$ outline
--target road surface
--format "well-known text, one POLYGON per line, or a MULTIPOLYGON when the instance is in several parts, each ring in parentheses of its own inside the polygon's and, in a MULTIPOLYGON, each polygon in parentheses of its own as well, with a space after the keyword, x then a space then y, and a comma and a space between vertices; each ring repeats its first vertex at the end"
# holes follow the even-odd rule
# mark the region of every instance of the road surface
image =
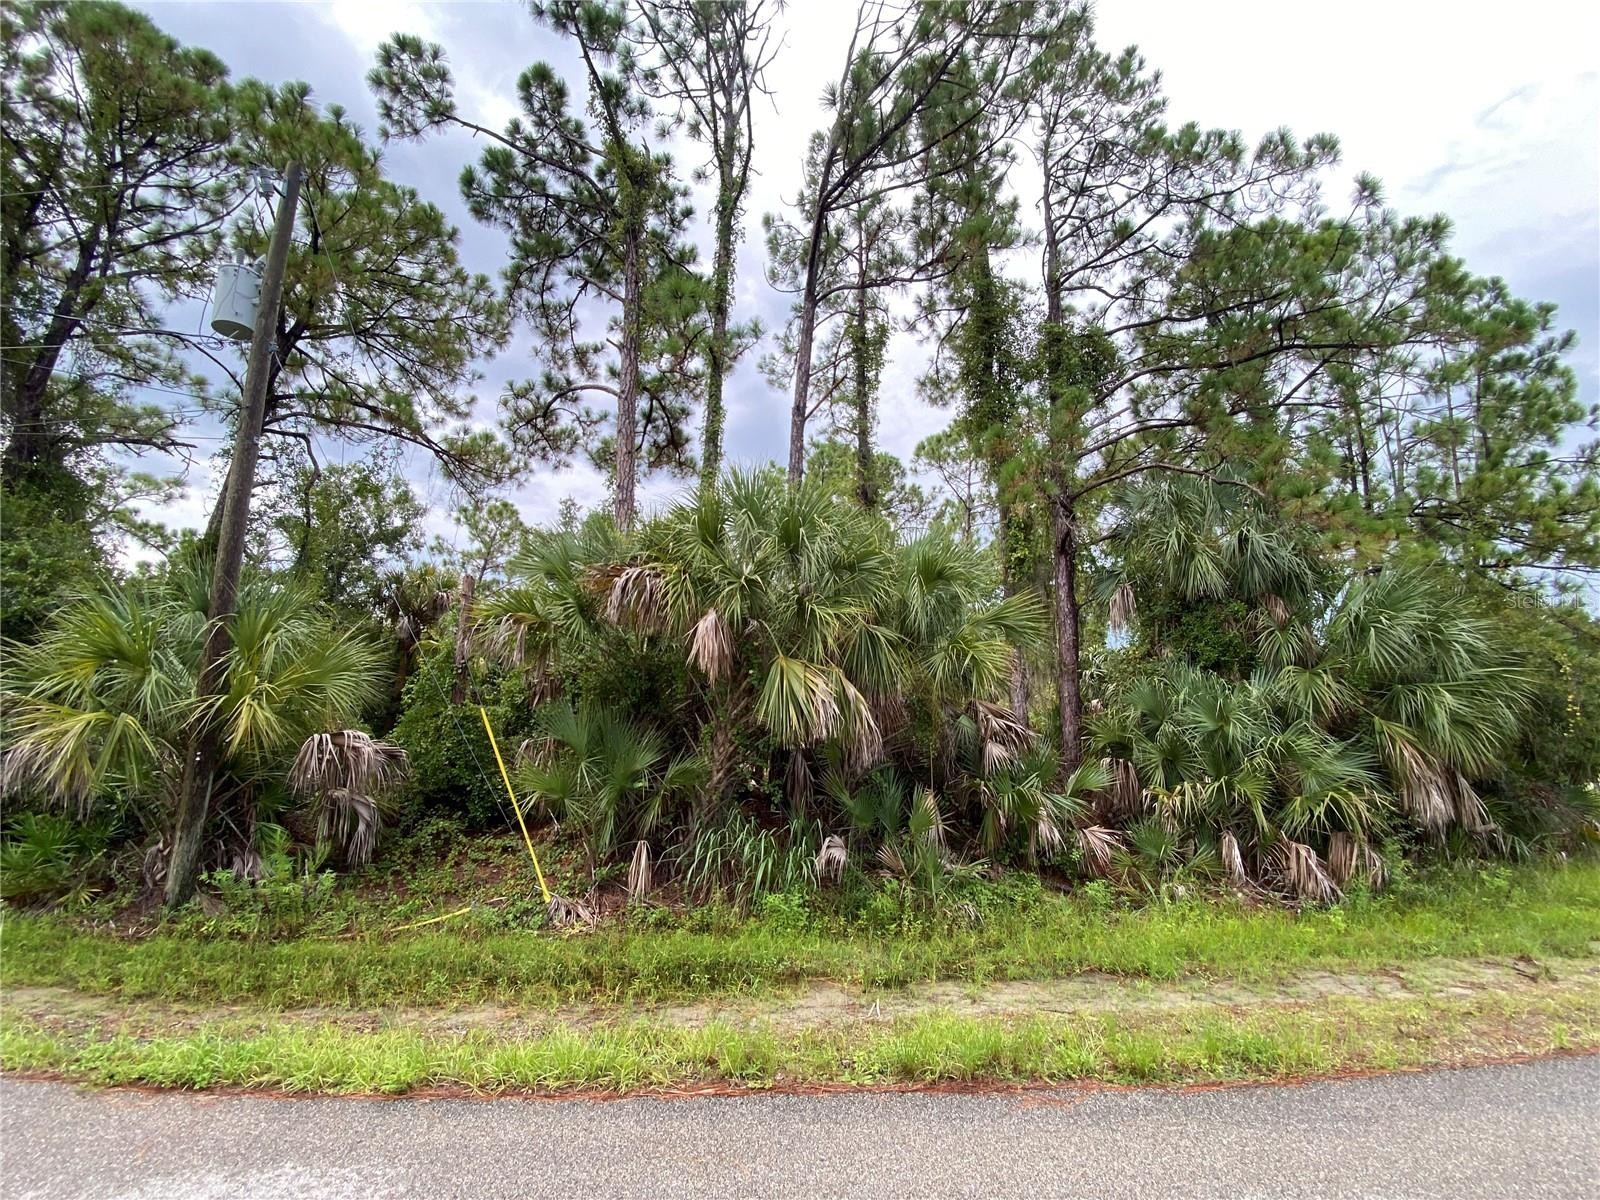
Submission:
POLYGON ((318 1200, 335 1197, 792 1197, 985 1196, 1180 1197, 1600 1197, 1600 1058, 1571 1058, 1537 1063, 1306 1085, 1179 1093, 1148 1091, 987 1095, 874 1094, 611 1101, 284 1099, 80 1090, 54 1083, 0 1080, 0 1193, 7 1197, 149 1200, 318 1200))

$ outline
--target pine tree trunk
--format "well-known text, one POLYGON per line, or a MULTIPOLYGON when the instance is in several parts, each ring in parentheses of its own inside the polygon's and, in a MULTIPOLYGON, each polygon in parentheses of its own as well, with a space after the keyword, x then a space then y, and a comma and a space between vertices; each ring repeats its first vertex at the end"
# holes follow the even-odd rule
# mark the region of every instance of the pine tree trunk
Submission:
POLYGON ((47 457, 53 442, 58 441, 47 426, 44 401, 57 364, 66 343, 82 318, 78 301, 89 278, 100 243, 101 231, 97 227, 80 246, 79 256, 52 313, 50 323, 14 394, 9 413, 13 426, 5 447, 3 463, 7 476, 18 467, 33 466, 47 457))
POLYGON ((791 486, 798 486, 803 478, 806 428, 812 367, 812 353, 817 312, 816 284, 814 278, 808 275, 802 296, 796 349, 795 382, 791 412, 788 475, 791 486))
POLYGON ((702 489, 714 486, 721 470, 725 418, 723 395, 730 347, 728 331, 733 273, 735 202, 728 196, 728 185, 724 184, 718 203, 711 304, 712 329, 708 357, 700 478, 702 489))
POLYGON ((874 478, 874 456, 872 440, 872 392, 867 302, 865 287, 857 287, 855 311, 852 320, 852 364, 855 414, 857 494, 863 509, 871 513, 876 508, 877 496, 874 478))
POLYGON ((641 258, 642 230, 632 226, 625 233, 623 305, 616 429, 614 518, 618 529, 631 530, 635 515, 635 505, 639 371, 642 337, 642 296, 643 284, 641 258))
POLYGON ((1057 648, 1057 691, 1060 710, 1060 750, 1063 773, 1075 770, 1082 762, 1082 708, 1080 652, 1080 611, 1077 590, 1077 529, 1071 500, 1063 496, 1052 503, 1053 529, 1054 618, 1057 648))

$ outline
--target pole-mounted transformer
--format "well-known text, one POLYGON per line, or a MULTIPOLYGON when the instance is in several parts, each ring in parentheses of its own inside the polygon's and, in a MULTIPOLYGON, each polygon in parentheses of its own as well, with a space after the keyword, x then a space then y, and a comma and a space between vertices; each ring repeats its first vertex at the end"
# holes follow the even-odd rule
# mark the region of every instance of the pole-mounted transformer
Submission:
POLYGON ((213 297, 213 314, 210 326, 220 335, 234 341, 246 341, 251 338, 259 308, 262 284, 262 266, 260 262, 248 262, 241 253, 235 261, 221 264, 217 269, 213 297))

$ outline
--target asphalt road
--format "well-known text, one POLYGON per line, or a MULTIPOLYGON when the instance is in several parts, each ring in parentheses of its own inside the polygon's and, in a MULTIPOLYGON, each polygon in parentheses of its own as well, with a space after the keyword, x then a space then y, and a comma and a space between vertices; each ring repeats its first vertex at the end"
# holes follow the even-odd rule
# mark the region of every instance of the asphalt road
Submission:
POLYGON ((620 1101, 312 1100, 84 1091, 49 1083, 0 1080, 0 1193, 7 1197, 179 1200, 352 1197, 534 1197, 940 1196, 1227 1197, 1600 1197, 1600 1058, 1573 1058, 1532 1064, 1305 1085, 1181 1093, 1146 1091, 972 1096, 927 1093, 620 1101))

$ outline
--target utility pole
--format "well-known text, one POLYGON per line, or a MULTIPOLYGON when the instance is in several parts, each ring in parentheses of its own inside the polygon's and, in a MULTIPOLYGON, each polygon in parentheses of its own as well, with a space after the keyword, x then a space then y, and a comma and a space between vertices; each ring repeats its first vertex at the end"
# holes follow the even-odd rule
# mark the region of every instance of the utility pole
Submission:
POLYGON ((219 714, 205 703, 225 693, 226 660, 231 647, 231 629, 243 559, 248 518, 259 455, 261 430, 273 371, 272 361, 289 247, 294 229, 304 168, 297 162, 288 166, 267 258, 248 360, 245 386, 225 489, 222 515, 207 611, 208 625, 198 675, 199 717, 191 741, 183 775, 166 878, 165 899, 167 906, 179 905, 192 895, 220 750, 219 714))

